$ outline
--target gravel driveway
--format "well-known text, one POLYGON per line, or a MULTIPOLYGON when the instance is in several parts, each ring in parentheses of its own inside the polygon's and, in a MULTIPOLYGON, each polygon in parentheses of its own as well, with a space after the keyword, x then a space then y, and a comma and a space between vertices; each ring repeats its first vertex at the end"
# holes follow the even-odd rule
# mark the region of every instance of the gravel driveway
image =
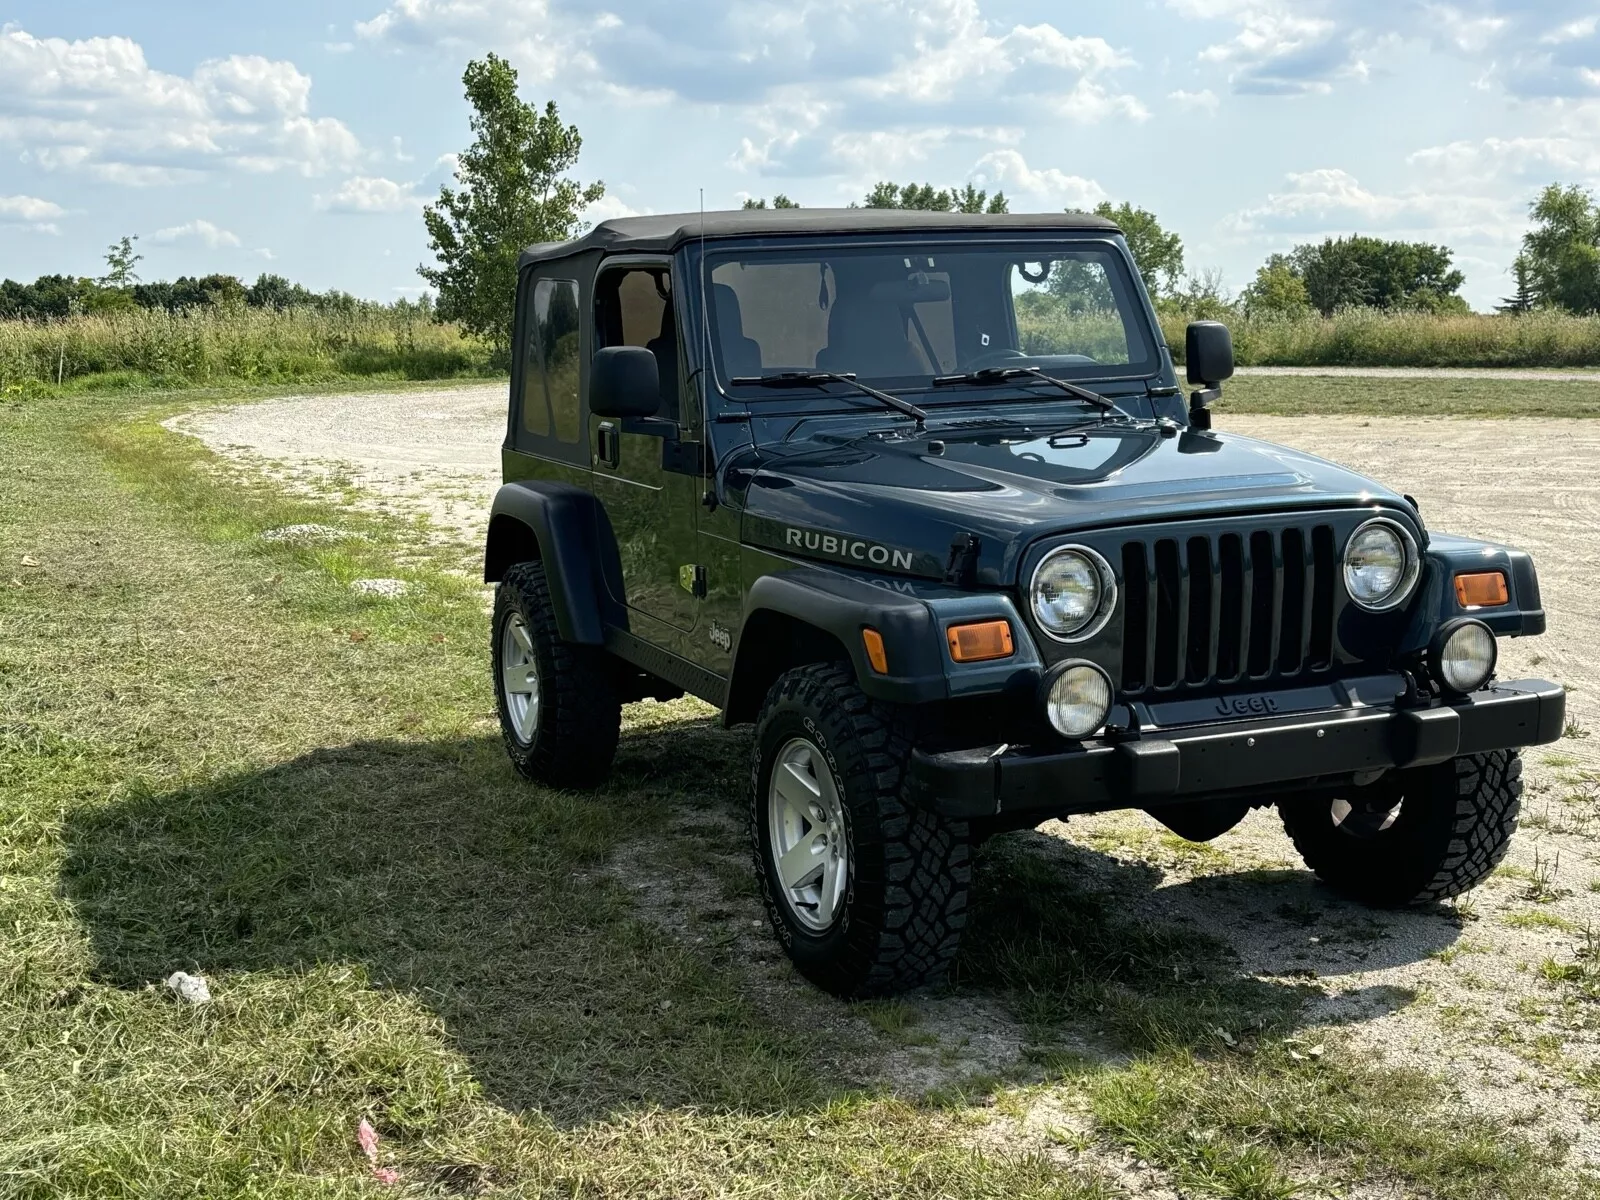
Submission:
MULTIPOLYGON (((1222 427, 1291 445, 1352 466, 1418 498, 1430 527, 1515 543, 1536 555, 1550 618, 1546 637, 1502 644, 1505 675, 1540 674, 1569 683, 1573 736, 1529 755, 1524 821, 1505 868, 1457 909, 1375 914, 1340 902, 1305 875, 1271 811, 1261 811, 1207 848, 1180 844, 1139 813, 1114 814, 1046 827, 1045 832, 1156 868, 1161 885, 1128 898, 1129 904, 1163 920, 1186 920, 1233 945, 1246 970, 1266 978, 1315 980, 1323 991, 1317 1014, 1378 1056, 1448 1075, 1474 1107, 1526 1118, 1572 1139, 1580 1159, 1600 1164, 1600 1139, 1587 1117, 1600 1071, 1600 1041, 1570 984, 1548 981, 1545 963, 1571 964, 1585 944, 1584 929, 1600 929, 1600 877, 1592 834, 1600 829, 1600 606, 1592 596, 1600 564, 1600 421, 1223 416, 1222 427)), ((504 384, 396 394, 289 398, 176 418, 168 424, 219 451, 306 486, 354 485, 364 504, 427 515, 444 530, 477 541, 498 479, 506 395, 504 384)), ((975 1001, 931 1001, 949 1027, 976 1019, 975 1001)))

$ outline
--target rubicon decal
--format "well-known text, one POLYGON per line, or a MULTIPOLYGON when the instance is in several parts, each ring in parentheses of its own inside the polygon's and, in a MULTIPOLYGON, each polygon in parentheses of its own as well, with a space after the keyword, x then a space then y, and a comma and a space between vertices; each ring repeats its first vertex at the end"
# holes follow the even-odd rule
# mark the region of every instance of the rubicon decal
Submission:
POLYGON ((866 565, 909 571, 913 570, 913 555, 911 551, 836 534, 786 527, 783 542, 789 548, 866 565))

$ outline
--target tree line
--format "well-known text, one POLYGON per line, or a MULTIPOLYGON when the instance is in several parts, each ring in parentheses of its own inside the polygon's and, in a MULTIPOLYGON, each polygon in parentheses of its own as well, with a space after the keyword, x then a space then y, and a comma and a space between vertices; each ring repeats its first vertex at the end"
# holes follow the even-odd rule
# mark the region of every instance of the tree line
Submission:
POLYGON ((354 312, 373 307, 414 308, 422 315, 433 314, 432 298, 425 295, 417 302, 401 300, 391 305, 379 305, 339 290, 316 292, 277 274, 263 273, 250 285, 232 275, 181 276, 175 280, 141 281, 136 269, 143 256, 135 253, 136 236, 125 236, 106 250, 106 273, 96 278, 51 274, 27 284, 10 279, 0 280, 0 319, 51 320, 82 314, 98 314, 137 310, 161 310, 175 315, 196 310, 242 307, 278 311, 354 312))

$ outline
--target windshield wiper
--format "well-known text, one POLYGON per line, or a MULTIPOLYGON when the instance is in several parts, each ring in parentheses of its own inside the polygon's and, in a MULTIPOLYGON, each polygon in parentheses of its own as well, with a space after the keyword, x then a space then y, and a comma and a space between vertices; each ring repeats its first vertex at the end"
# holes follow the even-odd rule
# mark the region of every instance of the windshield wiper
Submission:
POLYGON ((844 384, 916 420, 919 430, 923 427, 928 414, 924 410, 894 394, 871 387, 857 381, 854 374, 812 370, 808 371, 789 371, 753 376, 736 377, 730 380, 732 386, 757 386, 778 388, 791 387, 819 387, 830 382, 844 384))
POLYGON ((931 381, 936 387, 960 384, 977 385, 989 385, 1011 381, 1024 382, 1042 382, 1095 406, 1105 413, 1131 416, 1113 401, 1093 391, 1048 375, 1041 367, 991 367, 965 373, 936 377, 931 381))

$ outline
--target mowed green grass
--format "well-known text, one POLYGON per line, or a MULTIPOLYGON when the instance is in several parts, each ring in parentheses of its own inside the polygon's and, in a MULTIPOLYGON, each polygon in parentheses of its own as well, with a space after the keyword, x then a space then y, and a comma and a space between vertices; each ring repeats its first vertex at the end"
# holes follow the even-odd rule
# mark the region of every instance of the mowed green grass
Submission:
POLYGON ((1492 374, 1467 378, 1415 378, 1311 376, 1240 376, 1226 383, 1222 400, 1215 406, 1218 413, 1248 413, 1290 415, 1360 415, 1365 416, 1511 418, 1519 417, 1600 418, 1600 372, 1591 380, 1539 380, 1495 378, 1492 374))
POLYGON ((1022 1059, 996 1077, 952 1078, 928 1093, 894 1087, 891 1057, 940 1047, 920 1030, 928 997, 849 1007, 817 994, 747 952, 753 903, 737 834, 750 741, 690 704, 631 708, 613 783, 593 797, 551 793, 518 782, 506 764, 491 717, 483 589, 448 570, 461 552, 401 523, 288 497, 164 431, 138 399, 65 398, 0 414, 0 1033, 0 1194, 25 1197, 369 1195, 1111 1197, 1127 1194, 1100 1170, 1106 1154, 1145 1159, 1188 1195, 1284 1198, 1376 1179, 1399 1193, 1445 1198, 1589 1195, 1559 1144, 1461 1111, 1444 1083, 1347 1054, 1333 1035, 1321 1057, 1290 1054, 1309 989, 1252 977, 1213 939, 1127 915, 1160 872, 1024 834, 985 847, 967 948, 945 1001, 999 1009, 1025 1033, 1022 1059), (989 1136, 1046 1092, 1082 1118, 1040 1146, 989 1136), (360 535, 328 547, 264 543, 261 531, 307 521, 360 535), (205 975, 216 999, 204 1009, 182 1006, 160 984, 178 969, 205 975), (363 1117, 374 1123, 397 1188, 376 1181, 354 1138, 363 1117), (349 581, 405 577, 413 590, 402 602, 357 599, 349 581))

